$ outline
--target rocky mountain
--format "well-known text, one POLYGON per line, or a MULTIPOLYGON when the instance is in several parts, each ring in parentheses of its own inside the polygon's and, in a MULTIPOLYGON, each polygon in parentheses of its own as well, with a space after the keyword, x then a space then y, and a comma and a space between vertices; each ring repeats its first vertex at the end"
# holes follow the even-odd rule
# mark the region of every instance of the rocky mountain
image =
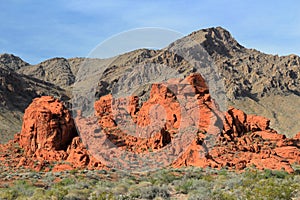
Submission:
MULTIPOLYGON (((300 92, 299 88, 300 80, 300 59, 297 55, 282 56, 266 54, 253 49, 248 49, 239 44, 231 35, 228 31, 220 27, 196 31, 185 37, 176 41, 166 48, 161 50, 151 50, 143 49, 131 52, 121 55, 116 58, 107 66, 105 71, 98 88, 98 97, 117 87, 120 77, 130 68, 139 64, 160 64, 173 67, 180 74, 184 74, 193 71, 193 64, 183 58, 172 51, 173 46, 181 46, 181 48, 187 43, 200 44, 203 48, 201 54, 209 60, 207 64, 215 65, 217 69, 213 72, 219 74, 223 81, 228 106, 234 106, 245 111, 250 114, 257 114, 270 118, 272 127, 290 136, 295 135, 300 129, 299 125, 300 115, 296 114, 300 112, 300 92)), ((195 54, 188 46, 185 53, 179 53, 189 56, 195 54)), ((150 81, 154 77, 148 77, 150 81)))
POLYGON ((19 69, 18 71, 20 74, 24 74, 56 85, 62 88, 65 88, 73 84, 75 80, 75 76, 72 72, 71 67, 67 59, 63 58, 54 58, 45 61, 36 65, 30 66, 29 65, 25 67, 19 69))
POLYGON ((29 64, 25 62, 20 58, 11 54, 0 54, 0 68, 13 70, 14 71, 19 69, 25 66, 28 66, 29 64))
MULTIPOLYGON (((35 65, 31 65, 12 55, 4 54, 0 55, 0 68, 4 77, 8 82, 3 83, 1 98, 4 99, 2 108, 8 112, 1 120, 4 132, 9 134, 10 139, 16 130, 20 130, 20 119, 15 123, 16 119, 21 118, 22 114, 33 98, 44 94, 60 96, 65 99, 75 97, 74 88, 82 92, 86 92, 91 89, 91 82, 93 86, 93 96, 75 103, 73 107, 84 104, 88 105, 86 109, 93 107, 93 102, 89 100, 98 98, 109 93, 116 93, 116 91, 124 91, 124 94, 131 93, 132 88, 139 97, 140 104, 148 99, 150 94, 150 84, 146 84, 141 88, 133 88, 140 83, 145 83, 150 80, 156 80, 156 71, 171 77, 175 74, 168 74, 170 68, 178 77, 184 77, 195 70, 194 64, 172 50, 176 46, 185 45, 186 41, 199 45, 203 48, 202 56, 206 57, 204 65, 214 65, 217 70, 210 74, 218 74, 223 82, 227 100, 227 106, 233 106, 243 110, 247 113, 261 115, 271 119, 271 127, 288 136, 294 136, 300 129, 299 124, 300 99, 299 82, 300 70, 299 66, 300 59, 297 55, 282 56, 265 54, 256 50, 244 47, 235 40, 228 31, 220 27, 200 30, 174 42, 164 49, 158 50, 141 49, 126 53, 109 59, 59 58, 50 59, 35 65), (152 73, 144 67, 142 73, 148 75, 137 79, 133 79, 142 71, 138 67, 144 65, 158 65, 152 73), (19 113, 18 118, 13 117, 15 111, 19 113), (124 79, 124 74, 128 75, 130 79, 124 79), (15 89, 10 90, 10 83, 15 89), (171 67, 166 70, 163 66, 171 67), (25 86, 18 84, 24 82, 25 86)), ((189 56, 198 53, 187 49, 185 55, 189 56)))
MULTIPOLYGON (((16 63, 15 60, 9 65, 5 65, 0 68, 0 111, 0 119, 1 123, 0 126, 0 130, 1 142, 4 142, 13 137, 13 133, 20 131, 23 116, 24 112, 27 107, 31 102, 33 98, 42 96, 47 95, 51 95, 64 100, 68 100, 64 90, 57 86, 47 82, 15 72, 13 69, 17 69, 18 67, 13 65, 16 63)), ((4 63, 11 62, 10 61, 1 60, 4 63)), ((11 58, 16 59, 16 56, 11 58)), ((26 63, 24 62, 17 62, 20 63, 26 63)))
POLYGON ((255 99, 273 94, 280 95, 292 94, 299 95, 299 91, 298 86, 300 81, 299 76, 300 71, 299 67, 300 63, 300 59, 297 55, 282 56, 265 54, 253 49, 248 49, 242 46, 232 37, 228 31, 220 27, 197 31, 185 37, 191 40, 200 43, 213 59, 224 79, 227 90, 227 96, 231 101, 240 97, 249 97, 255 99))
POLYGON ((213 59, 216 66, 218 66, 219 72, 224 80, 227 96, 229 100, 229 104, 244 110, 248 113, 263 115, 271 119, 271 126, 288 135, 295 135, 300 128, 298 122, 300 118, 299 112, 300 98, 299 88, 300 80, 300 60, 299 56, 293 55, 285 56, 271 55, 263 53, 253 49, 248 49, 242 46, 232 37, 230 33, 221 27, 199 30, 187 36, 193 40, 199 42, 206 50, 213 59))

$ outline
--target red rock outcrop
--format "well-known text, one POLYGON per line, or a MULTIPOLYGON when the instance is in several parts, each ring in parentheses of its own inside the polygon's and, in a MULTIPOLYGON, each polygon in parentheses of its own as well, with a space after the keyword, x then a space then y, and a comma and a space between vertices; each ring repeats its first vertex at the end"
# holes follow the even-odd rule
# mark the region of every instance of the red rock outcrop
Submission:
MULTIPOLYGON (((63 103, 49 96, 43 96, 45 97, 33 99, 33 101, 25 111, 22 128, 20 135, 20 145, 25 151, 26 155, 30 156, 35 154, 39 154, 39 157, 49 156, 47 159, 53 159, 49 155, 42 153, 48 151, 65 152, 68 146, 71 142, 73 138, 77 135, 75 127, 74 122, 68 110, 63 105, 63 103)), ((60 160, 67 156, 62 153, 57 158, 53 157, 54 160, 60 160)))
POLYGON ((218 168, 224 168, 241 170, 247 167, 255 167, 258 169, 270 169, 279 170, 283 169, 291 174, 294 171, 290 164, 296 163, 300 163, 300 141, 297 137, 289 139, 273 130, 269 127, 269 120, 263 117, 251 115, 247 115, 240 110, 231 107, 225 114, 224 124, 222 133, 217 138, 216 144, 207 152, 201 156, 198 152, 203 151, 203 146, 199 145, 196 142, 192 143, 185 153, 177 160, 173 164, 174 167, 189 166, 194 166, 218 168))
MULTIPOLYGON (((111 94, 101 97, 95 104, 95 112, 99 119, 99 124, 105 131, 111 141, 118 146, 122 146, 124 149, 140 153, 144 152, 147 149, 158 150, 164 147, 170 143, 172 139, 180 129, 186 128, 192 125, 199 124, 198 128, 207 132, 214 119, 211 110, 213 104, 209 96, 208 89, 203 78, 198 74, 194 74, 183 80, 171 80, 167 83, 163 84, 153 84, 150 93, 150 98, 139 107, 139 98, 136 96, 126 98, 114 99, 111 94), (128 129, 128 125, 135 125, 133 132, 128 129), (186 112, 182 118, 182 113, 185 108, 186 112), (123 121, 124 116, 131 118, 123 121), (198 121, 192 121, 196 119, 198 121)), ((80 122, 82 125, 84 122, 80 122)))
MULTIPOLYGON (((193 124, 197 124, 198 131, 193 140, 188 146, 175 147, 174 152, 179 151, 180 147, 184 149, 183 154, 176 159, 172 165, 173 167, 194 166, 220 168, 226 168, 238 170, 242 170, 247 167, 254 166, 259 169, 275 169, 279 170, 283 169, 289 172, 293 172, 292 163, 300 163, 299 156, 299 140, 297 135, 294 139, 289 139, 273 130, 269 126, 270 121, 263 117, 252 115, 247 115, 242 111, 231 107, 223 116, 218 110, 212 99, 210 98, 208 89, 202 77, 198 74, 189 76, 184 80, 172 80, 165 84, 153 84, 150 94, 150 98, 139 107, 138 97, 131 97, 120 99, 115 99, 110 95, 102 96, 95 104, 95 110, 98 117, 98 122, 109 140, 115 145, 125 150, 137 153, 147 153, 148 149, 159 152, 170 145, 178 133, 180 128, 187 127, 193 124), (138 133, 128 131, 123 128, 129 125, 121 119, 127 115, 139 128, 132 129, 138 133), (223 126, 217 123, 224 115, 223 126), (190 113, 181 113, 184 107, 190 113), (142 129, 150 126, 150 129, 142 129), (182 104, 182 99, 186 100, 182 104), (196 117, 198 113, 201 117, 196 117)), ((87 140, 91 141, 94 138, 90 135, 87 140)), ((84 120, 79 122, 84 125, 84 120)), ((157 162, 161 161, 158 157, 157 162)), ((116 157, 121 156, 117 154, 116 157)))
MULTIPOLYGON (((231 107, 226 113, 222 114, 210 96, 208 88, 200 74, 193 74, 182 80, 172 80, 163 84, 153 84, 150 93, 150 98, 140 105, 138 96, 116 99, 111 95, 102 96, 95 104, 95 117, 83 118, 79 110, 76 120, 80 134, 80 138, 77 134, 73 120, 68 110, 64 107, 63 103, 51 97, 43 97, 35 99, 25 112, 23 125, 21 133, 16 135, 14 140, 4 145, 0 145, 0 160, 2 166, 13 167, 27 167, 37 170, 49 170, 52 165, 54 171, 78 168, 99 169, 110 164, 95 155, 99 154, 120 160, 121 167, 127 164, 122 161, 138 155, 148 155, 153 152, 158 153, 155 162, 162 163, 168 156, 179 155, 168 164, 174 167, 193 166, 219 168, 225 168, 239 170, 254 166, 259 169, 274 169, 279 170, 283 169, 290 173, 294 172, 291 164, 300 162, 300 133, 293 138, 287 138, 269 127, 269 120, 263 117, 246 114, 242 111, 231 107), (124 155, 115 150, 117 146, 122 152, 130 152, 134 154, 124 155), (101 151, 106 145, 112 145, 112 149, 101 151), (168 154, 163 152, 168 148, 168 154)), ((149 167, 155 166, 148 163, 149 167)))
POLYGON ((33 101, 25 111, 21 133, 16 135, 15 140, 10 142, 10 147, 14 144, 19 144, 24 151, 21 155, 15 156, 10 154, 10 158, 15 164, 11 166, 19 167, 28 167, 37 170, 47 170, 51 166, 58 170, 78 168, 100 168, 104 166, 100 162, 95 160, 88 152, 81 142, 76 130, 74 122, 67 108, 66 109, 63 103, 52 97, 48 96, 34 99, 33 101), (65 162, 67 163, 60 166, 56 166, 55 161, 65 162), (68 165, 70 167, 63 167, 68 165))

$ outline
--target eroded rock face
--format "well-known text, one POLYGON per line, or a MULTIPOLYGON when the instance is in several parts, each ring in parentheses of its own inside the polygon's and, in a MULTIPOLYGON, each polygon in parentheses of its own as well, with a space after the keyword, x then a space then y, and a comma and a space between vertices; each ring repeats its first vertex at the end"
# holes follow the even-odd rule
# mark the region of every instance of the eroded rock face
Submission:
POLYGON ((77 135, 75 127, 74 122, 67 108, 63 107, 63 103, 49 96, 43 96, 45 97, 33 99, 33 101, 26 110, 24 116, 22 129, 20 135, 20 145, 25 151, 27 155, 31 155, 41 150, 45 150, 49 151, 52 150, 57 151, 62 150, 66 150, 68 146, 71 142, 73 138, 77 135))
MULTIPOLYGON (((161 84, 153 84, 150 93, 150 98, 140 105, 138 96, 116 99, 111 95, 102 96, 95 104, 95 116, 88 118, 82 117, 79 110, 76 120, 78 124, 83 124, 81 139, 77 134, 73 120, 63 103, 49 96, 35 99, 25 112, 23 125, 21 133, 16 135, 14 140, 5 145, 0 145, 0 164, 9 167, 19 167, 23 166, 38 170, 50 170, 49 166, 53 165, 53 171, 66 170, 77 168, 100 169, 109 165, 90 152, 104 148, 104 143, 99 142, 99 135, 104 140, 108 140, 118 148, 137 154, 146 154, 150 152, 161 152, 172 144, 173 148, 172 152, 184 151, 171 163, 171 167, 196 166, 200 167, 225 168, 239 170, 254 166, 258 169, 274 169, 279 170, 283 169, 290 173, 294 172, 291 164, 300 162, 300 138, 298 133, 294 138, 287 138, 269 127, 269 120, 263 117, 246 114, 242 111, 231 107, 224 115, 218 111, 217 106, 210 97, 208 89, 204 81, 200 75, 194 74, 183 80, 172 80, 167 85, 161 84), (173 144, 180 129, 188 127, 195 124, 198 130, 196 134, 192 135, 192 142, 187 142, 188 146, 173 144), (87 143, 83 141, 92 141, 93 146, 89 146, 89 150, 86 149, 87 143), (132 132, 128 125, 138 125, 134 128, 136 132, 132 132), (19 143, 24 152, 14 146, 19 143), (184 113, 182 108, 191 108, 184 113), (126 121, 123 117, 131 119, 126 121)), ((168 156, 161 154, 156 161, 160 162, 168 156)), ((113 157, 122 158, 115 151, 113 157)), ((100 152, 111 156, 111 151, 100 152)))
POLYGON ((238 170, 242 170, 247 167, 255 167, 262 170, 265 169, 284 170, 290 173, 294 171, 291 164, 300 162, 300 141, 297 137, 290 139, 270 128, 269 127, 269 120, 263 117, 252 115, 247 115, 242 111, 231 107, 225 114, 224 126, 222 133, 217 138, 217 142, 210 151, 203 155, 197 153, 203 151, 204 146, 199 145, 195 142, 191 144, 187 151, 177 160, 173 164, 174 167, 190 166, 194 166, 218 168, 225 168, 238 170))
MULTIPOLYGON (((22 68, 18 70, 19 73, 27 75, 56 85, 62 88, 65 88, 69 86, 74 83, 75 79, 75 77, 73 73, 72 72, 70 64, 68 60, 64 58, 51 58, 53 59, 46 60, 36 65, 30 65, 22 68)), ((75 61, 75 59, 72 60, 75 61)))
POLYGON ((269 126, 270 121, 266 118, 259 116, 251 115, 247 115, 242 111, 234 108, 230 108, 225 114, 225 118, 223 123, 224 125, 224 137, 234 139, 232 138, 237 137, 242 135, 246 133, 257 131, 263 131, 271 128, 269 126))
POLYGON ((12 147, 13 143, 18 143, 24 150, 21 155, 14 157, 14 154, 10 155, 10 160, 12 160, 12 166, 19 167, 28 167, 39 171, 42 170, 49 170, 49 167, 52 165, 56 171, 61 170, 67 170, 75 168, 103 168, 103 165, 92 157, 82 143, 77 133, 73 119, 70 114, 68 109, 58 100, 50 96, 45 96, 43 97, 34 99, 30 105, 26 110, 24 116, 22 130, 20 134, 17 134, 14 141, 10 141, 8 147, 12 147), (57 165, 55 161, 66 162, 57 165))
MULTIPOLYGON (((125 98, 114 99, 110 94, 101 97, 95 104, 95 109, 96 115, 99 119, 99 125, 106 133, 109 139, 116 145, 130 151, 138 153, 142 153, 146 150, 150 149, 155 151, 163 148, 170 143, 180 129, 186 128, 192 125, 198 124, 199 130, 208 131, 212 122, 219 116, 216 116, 209 110, 214 106, 209 96, 208 88, 200 74, 194 74, 183 80, 173 80, 165 84, 153 84, 150 93, 150 98, 139 107, 139 98, 136 96, 125 98), (128 130, 129 125, 135 125, 134 129, 128 130), (126 116, 130 118, 129 122, 122 119, 126 116), (189 113, 182 114, 184 108, 189 113)), ((78 122, 81 124, 84 122, 78 122)))
POLYGON ((95 104, 96 115, 98 116, 98 122, 110 141, 117 146, 136 153, 145 153, 145 150, 150 149, 157 152, 169 146, 181 127, 187 126, 192 123, 186 119, 182 119, 181 106, 178 100, 182 96, 193 99, 190 101, 186 101, 184 106, 189 107, 196 106, 190 102, 197 102, 197 109, 191 109, 188 115, 192 118, 196 116, 192 114, 198 112, 201 116, 197 122, 199 131, 192 142, 188 147, 180 147, 186 148, 182 155, 172 163, 172 167, 193 166, 219 168, 226 168, 238 170, 242 170, 247 167, 254 166, 259 169, 274 169, 279 170, 283 169, 290 173, 293 172, 292 163, 299 163, 299 142, 298 135, 292 139, 278 133, 269 127, 270 121, 266 118, 254 115, 247 115, 242 111, 232 107, 224 114, 223 127, 218 122, 222 118, 222 114, 218 110, 214 102, 209 95, 208 89, 204 81, 200 75, 191 75, 181 82, 173 82, 173 86, 176 85, 175 90, 171 83, 167 86, 160 84, 153 84, 150 93, 150 98, 140 106, 138 104, 138 97, 128 97, 128 99, 114 99, 111 95, 107 95, 100 98, 95 104), (132 121, 141 127, 144 127, 152 124, 155 128, 151 130, 147 129, 146 134, 153 133, 142 138, 144 132, 138 131, 141 135, 131 135, 119 128, 123 121, 119 119, 126 113, 129 115, 132 121), (151 108, 156 111, 151 116, 151 108), (184 83, 193 87, 186 88, 184 83), (162 118, 166 120, 160 125, 162 118), (154 129, 162 126, 160 130, 154 129))

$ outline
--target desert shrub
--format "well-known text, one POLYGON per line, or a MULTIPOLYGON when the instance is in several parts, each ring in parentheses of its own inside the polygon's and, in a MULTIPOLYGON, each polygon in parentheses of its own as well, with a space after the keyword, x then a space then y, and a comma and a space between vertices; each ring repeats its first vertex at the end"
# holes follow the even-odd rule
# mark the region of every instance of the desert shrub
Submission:
POLYGON ((88 198, 90 195, 90 191, 86 189, 81 190, 77 189, 73 189, 75 190, 69 190, 68 194, 64 196, 63 200, 88 200, 88 198))
POLYGON ((24 180, 19 180, 14 182, 12 187, 10 188, 13 190, 14 190, 18 197, 29 197, 33 195, 35 190, 35 187, 31 184, 24 180))
POLYGON ((55 184, 58 186, 65 186, 70 185, 76 183, 76 180, 72 178, 65 178, 63 179, 57 183, 55 184))
POLYGON ((192 179, 186 179, 181 181, 178 183, 179 184, 175 186, 175 189, 176 191, 184 194, 188 194, 190 191, 195 189, 195 187, 194 180, 192 179))
POLYGON ((226 178, 228 179, 223 180, 223 186, 220 186, 225 188, 223 189, 230 191, 235 190, 239 190, 239 188, 241 185, 242 181, 240 176, 238 175, 232 175, 229 177, 226 178))
POLYGON ((54 198, 58 200, 63 200, 64 197, 66 197, 64 196, 68 194, 68 190, 61 186, 57 186, 53 187, 46 191, 45 195, 51 197, 52 200, 54 198))
POLYGON ((48 185, 54 184, 53 183, 54 179, 55 181, 55 177, 51 172, 47 172, 49 173, 46 173, 42 180, 44 180, 42 181, 48 185))
POLYGON ((80 172, 78 172, 78 169, 77 169, 72 169, 71 171, 70 169, 70 174, 75 175, 80 172))
POLYGON ((167 185, 175 180, 180 180, 182 177, 182 175, 178 175, 177 173, 172 170, 162 169, 152 174, 148 179, 153 185, 167 185))
POLYGON ((214 177, 213 176, 209 174, 204 174, 206 175, 203 175, 202 179, 206 181, 213 182, 214 181, 214 177))
MULTIPOLYGON (((260 171, 256 169, 247 169, 242 173, 237 173, 223 169, 219 171, 215 169, 203 169, 195 167, 175 169, 165 169, 147 173, 135 173, 129 174, 119 171, 103 174, 87 171, 83 173, 67 174, 61 174, 62 180, 57 183, 53 182, 57 174, 49 173, 45 173, 42 180, 46 183, 47 189, 37 188, 27 181, 16 181, 11 185, 1 186, 6 188, 0 188, 0 199, 35 200, 43 199, 72 200, 83 199, 94 200, 105 199, 120 200, 143 199, 171 199, 175 197, 174 194, 181 199, 200 200, 221 200, 244 199, 254 200, 285 199, 300 199, 300 176, 296 174, 289 174, 284 171, 276 171, 268 170, 260 171), (106 174, 113 178, 107 178, 106 174)), ((28 180, 32 180, 29 172, 28 175, 22 177, 28 180)))
POLYGON ((216 190, 218 191, 214 191, 211 197, 212 200, 234 200, 238 199, 232 194, 228 194, 230 193, 220 190, 216 190))
POLYGON ((291 199, 293 195, 293 191, 297 188, 294 187, 296 187, 292 182, 288 181, 280 181, 273 178, 268 178, 270 179, 263 179, 252 185, 251 189, 252 190, 248 189, 245 191, 245 195, 247 199, 260 199, 264 200, 285 199, 291 199))
POLYGON ((189 167, 185 169, 180 169, 183 170, 179 172, 184 173, 183 177, 185 178, 189 178, 200 179, 203 177, 204 172, 202 168, 196 167, 189 167))
POLYGON ((10 189, 6 188, 2 188, 1 190, 0 188, 0 199, 12 200, 17 198, 18 196, 18 195, 17 191, 10 189))
POLYGON ((273 170, 275 171, 272 171, 272 175, 277 178, 283 179, 289 176, 289 175, 286 171, 280 170, 282 171, 277 170, 273 170))
POLYGON ((191 200, 229 200, 236 199, 234 194, 229 191, 224 189, 224 186, 221 187, 223 188, 215 187, 214 183, 210 183, 212 184, 208 186, 210 187, 203 186, 196 188, 198 189, 193 190, 188 193, 188 199, 191 200))
POLYGON ((220 175, 227 176, 228 172, 228 170, 223 168, 217 172, 219 176, 220 175))
POLYGON ((31 200, 35 200, 46 199, 50 199, 49 195, 47 198, 46 194, 46 190, 42 188, 36 188, 34 192, 34 193, 30 199, 31 200))
POLYGON ((153 199, 157 197, 160 197, 164 199, 169 199, 170 195, 168 188, 164 187, 156 186, 149 186, 145 188, 141 188, 139 191, 139 195, 137 196, 138 198, 149 199, 153 199))
POLYGON ((180 181, 174 182, 174 187, 177 192, 184 194, 188 194, 189 198, 193 199, 197 199, 196 197, 198 196, 199 198, 199 191, 201 191, 201 195, 200 196, 204 197, 208 195, 212 189, 213 183, 210 182, 203 179, 183 179, 180 181))
POLYGON ((128 185, 121 183, 117 185, 111 189, 111 192, 115 195, 120 195, 125 194, 127 193, 129 188, 128 189, 128 185))
POLYGON ((93 186, 92 191, 90 194, 89 200, 94 200, 111 199, 115 199, 114 195, 111 191, 115 186, 116 185, 112 182, 108 181, 100 181, 95 185, 93 186))
POLYGON ((188 194, 188 200, 211 200, 211 194, 209 189, 207 188, 202 187, 198 188, 198 190, 193 191, 188 194))
POLYGON ((143 189, 144 188, 151 187, 152 185, 152 183, 151 182, 141 181, 141 182, 137 184, 131 185, 128 191, 129 196, 133 198, 137 198, 140 197, 141 193, 141 192, 143 189))
POLYGON ((109 192, 96 192, 92 193, 88 199, 91 200, 115 200, 115 198, 113 194, 109 192))
POLYGON ((194 200, 195 199, 222 199, 226 200, 237 199, 262 199, 266 200, 273 199, 290 199, 294 198, 297 199, 298 191, 300 191, 300 185, 299 181, 295 175, 292 176, 283 171, 275 171, 267 170, 263 171, 251 170, 247 170, 246 172, 239 174, 232 172, 221 173, 216 176, 212 176, 211 174, 207 173, 199 180, 188 180, 184 183, 182 179, 183 184, 176 188, 178 192, 178 190, 185 193, 188 192, 188 199, 194 200), (202 180, 202 184, 196 183, 202 180))

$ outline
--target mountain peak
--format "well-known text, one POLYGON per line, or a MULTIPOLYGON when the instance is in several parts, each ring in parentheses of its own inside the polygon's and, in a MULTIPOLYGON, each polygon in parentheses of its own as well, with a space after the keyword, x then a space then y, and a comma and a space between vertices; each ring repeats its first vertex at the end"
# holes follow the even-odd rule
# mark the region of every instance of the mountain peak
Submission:
POLYGON ((208 55, 219 55, 227 57, 231 57, 235 54, 239 52, 240 53, 245 52, 246 48, 239 44, 233 37, 228 30, 225 29, 219 26, 217 27, 213 27, 196 31, 187 36, 188 37, 192 40, 197 42, 201 44, 205 50, 210 54, 208 55))
POLYGON ((24 61, 19 57, 16 56, 12 54, 4 53, 5 54, 0 54, 0 68, 2 68, 12 70, 14 71, 20 69, 22 67, 29 65, 28 63, 24 61))

